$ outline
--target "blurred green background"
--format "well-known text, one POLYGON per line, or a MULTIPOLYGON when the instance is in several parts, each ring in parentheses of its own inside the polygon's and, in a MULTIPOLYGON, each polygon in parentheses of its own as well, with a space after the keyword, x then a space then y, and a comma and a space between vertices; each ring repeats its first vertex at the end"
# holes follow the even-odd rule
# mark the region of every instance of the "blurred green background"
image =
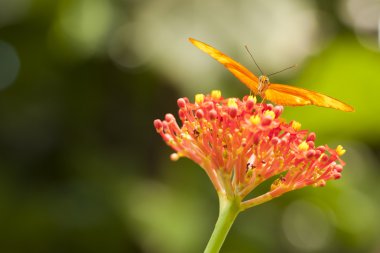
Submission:
POLYGON ((299 67, 274 76, 272 82, 287 83, 315 90, 342 100, 354 106, 357 112, 346 113, 330 109, 311 107, 286 107, 284 117, 289 121, 295 118, 304 128, 317 132, 317 144, 342 145, 348 150, 343 158, 347 163, 342 179, 330 183, 324 188, 309 188, 289 193, 280 198, 242 213, 233 227, 221 252, 380 252, 379 188, 380 118, 379 94, 380 88, 380 57, 379 48, 380 2, 376 0, 309 1, 299 0, 268 1, 260 0, 190 0, 186 1, 166 0, 0 0, 0 252, 8 253, 29 252, 117 252, 182 253, 202 252, 212 231, 218 212, 217 197, 204 172, 195 164, 185 158, 174 163, 169 160, 170 150, 155 132, 152 121, 168 112, 177 113, 177 97, 187 96, 192 100, 196 93, 206 93, 219 88, 225 97, 241 97, 250 91, 218 63, 188 43, 187 38, 191 36, 214 46, 258 73, 244 48, 245 43, 250 47, 262 68, 269 73, 297 63, 299 67))

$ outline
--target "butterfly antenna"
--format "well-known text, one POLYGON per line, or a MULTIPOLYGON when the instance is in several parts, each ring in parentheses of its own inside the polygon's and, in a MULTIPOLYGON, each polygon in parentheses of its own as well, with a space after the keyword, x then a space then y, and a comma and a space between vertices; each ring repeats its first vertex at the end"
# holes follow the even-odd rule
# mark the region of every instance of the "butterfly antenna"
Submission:
POLYGON ((257 67, 261 73, 261 75, 265 75, 264 74, 262 70, 255 60, 249 49, 247 45, 245 45, 245 48, 249 54, 251 58, 254 62, 257 67))
POLYGON ((297 64, 291 66, 276 72, 269 74, 268 77, 282 72, 284 71, 292 68, 297 67, 297 64))

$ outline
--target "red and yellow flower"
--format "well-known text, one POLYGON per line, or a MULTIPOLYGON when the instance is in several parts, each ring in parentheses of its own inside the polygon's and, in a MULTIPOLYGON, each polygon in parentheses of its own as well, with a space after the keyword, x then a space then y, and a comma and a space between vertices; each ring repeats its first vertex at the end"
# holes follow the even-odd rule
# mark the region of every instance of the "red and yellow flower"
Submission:
POLYGON ((181 157, 187 157, 201 166, 209 177, 219 195, 232 199, 237 199, 241 202, 240 206, 241 210, 257 205, 279 196, 289 191, 302 188, 309 185, 316 186, 324 186, 328 180, 340 179, 344 164, 340 158, 345 152, 342 146, 332 149, 326 145, 320 146, 315 145, 316 133, 301 129, 301 124, 295 121, 287 123, 281 116, 284 107, 257 102, 254 96, 246 96, 242 100, 235 98, 223 98, 220 91, 213 91, 208 95, 199 94, 195 96, 195 102, 191 103, 188 98, 181 98, 177 101, 179 108, 179 117, 183 126, 179 126, 173 114, 166 114, 165 120, 155 120, 154 125, 157 131, 168 145, 174 149, 175 153, 170 156, 173 161, 181 157), (262 195, 249 199, 245 199, 250 192, 263 182, 273 178, 274 180, 267 192, 262 195))

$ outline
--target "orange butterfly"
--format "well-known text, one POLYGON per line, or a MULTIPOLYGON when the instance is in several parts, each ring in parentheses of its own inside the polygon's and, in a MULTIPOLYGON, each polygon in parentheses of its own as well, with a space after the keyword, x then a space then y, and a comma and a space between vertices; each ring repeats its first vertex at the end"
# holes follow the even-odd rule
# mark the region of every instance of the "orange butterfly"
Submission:
POLYGON ((225 66, 228 70, 251 90, 256 94, 260 95, 262 98, 267 99, 279 105, 292 106, 314 105, 324 107, 328 107, 349 112, 354 111, 354 108, 349 105, 328 96, 309 90, 291 86, 280 84, 270 84, 268 76, 264 75, 257 77, 242 65, 216 49, 200 41, 190 38, 189 41, 197 47, 208 54, 216 60, 225 66))

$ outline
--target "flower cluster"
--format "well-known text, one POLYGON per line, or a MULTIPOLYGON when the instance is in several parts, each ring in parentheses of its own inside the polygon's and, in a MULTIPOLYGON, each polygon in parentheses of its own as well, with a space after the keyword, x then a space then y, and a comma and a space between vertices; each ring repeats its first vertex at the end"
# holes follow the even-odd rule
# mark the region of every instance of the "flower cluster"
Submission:
POLYGON ((315 186, 324 186, 326 181, 340 178, 344 163, 339 157, 346 151, 339 145, 336 149, 332 149, 327 146, 315 146, 316 133, 300 130, 301 124, 295 121, 287 123, 280 116, 283 110, 283 106, 275 106, 271 104, 257 103, 256 98, 252 96, 246 96, 242 100, 235 98, 224 99, 219 91, 213 91, 208 95, 198 94, 195 98, 195 103, 191 103, 187 98, 178 98, 179 117, 182 122, 181 128, 172 114, 166 114, 164 122, 158 119, 154 121, 154 126, 165 142, 177 152, 171 155, 172 161, 182 157, 187 157, 200 165, 208 175, 219 195, 242 200, 241 209, 245 209, 259 204, 290 191, 310 185, 315 186), (267 193, 248 200, 243 199, 261 183, 274 177, 276 177, 267 193))

